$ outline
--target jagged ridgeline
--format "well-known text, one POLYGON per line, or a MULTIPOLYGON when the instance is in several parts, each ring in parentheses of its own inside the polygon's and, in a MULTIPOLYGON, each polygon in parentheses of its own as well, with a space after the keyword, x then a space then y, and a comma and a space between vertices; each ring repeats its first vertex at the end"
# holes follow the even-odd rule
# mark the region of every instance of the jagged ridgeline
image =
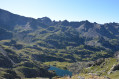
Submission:
POLYGON ((86 20, 87 21, 76 22, 74 21, 70 22, 66 20, 62 21, 52 21, 50 18, 46 17, 36 19, 22 16, 15 14, 9 12, 4 10, 0 9, 0 77, 7 78, 9 77, 13 78, 28 77, 28 78, 35 77, 52 77, 56 75, 54 74, 56 73, 47 71, 48 66, 47 66, 43 63, 50 62, 56 62, 54 61, 60 62, 73 63, 79 61, 84 61, 95 60, 99 58, 105 58, 113 56, 114 52, 118 51, 119 47, 119 23, 108 23, 104 24, 92 23, 86 20))

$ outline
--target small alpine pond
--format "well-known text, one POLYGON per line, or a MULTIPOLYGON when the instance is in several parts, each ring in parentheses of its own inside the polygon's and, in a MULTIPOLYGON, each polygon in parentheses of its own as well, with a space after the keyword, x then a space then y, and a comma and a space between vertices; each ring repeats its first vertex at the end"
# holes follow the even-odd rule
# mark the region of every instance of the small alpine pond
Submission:
POLYGON ((56 74, 56 75, 64 77, 62 76, 72 76, 72 72, 68 71, 69 70, 65 70, 52 66, 50 66, 48 70, 54 70, 56 74))

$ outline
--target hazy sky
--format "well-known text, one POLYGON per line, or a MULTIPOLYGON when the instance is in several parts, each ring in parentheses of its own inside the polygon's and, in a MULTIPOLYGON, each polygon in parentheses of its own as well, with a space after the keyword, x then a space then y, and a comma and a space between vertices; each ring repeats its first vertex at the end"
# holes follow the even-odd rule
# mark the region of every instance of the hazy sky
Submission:
POLYGON ((92 22, 102 23, 113 22, 119 22, 119 0, 0 0, 0 8, 3 9, 7 10, 13 13, 29 17, 38 18, 40 18, 46 16, 52 19, 53 20, 64 20, 66 19, 70 21, 77 21, 88 20, 92 22))

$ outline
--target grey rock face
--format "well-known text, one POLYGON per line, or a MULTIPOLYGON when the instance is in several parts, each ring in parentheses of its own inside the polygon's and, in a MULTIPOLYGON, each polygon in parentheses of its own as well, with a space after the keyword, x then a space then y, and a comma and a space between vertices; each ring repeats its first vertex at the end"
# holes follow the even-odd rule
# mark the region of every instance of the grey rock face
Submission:
POLYGON ((115 58, 119 58, 119 51, 117 51, 114 55, 115 58))
POLYGON ((119 64, 115 65, 115 63, 109 71, 108 74, 110 74, 114 71, 119 70, 119 64))

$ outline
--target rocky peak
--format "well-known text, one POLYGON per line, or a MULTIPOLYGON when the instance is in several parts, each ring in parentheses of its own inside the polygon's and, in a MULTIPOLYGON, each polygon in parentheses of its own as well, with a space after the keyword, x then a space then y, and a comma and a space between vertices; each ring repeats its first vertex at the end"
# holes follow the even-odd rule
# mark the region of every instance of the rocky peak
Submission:
POLYGON ((50 18, 46 17, 41 17, 43 18, 39 18, 37 19, 38 21, 43 23, 47 25, 51 25, 52 24, 52 20, 50 18))
POLYGON ((63 20, 65 21, 62 21, 61 25, 68 26, 69 26, 69 22, 67 20, 63 20))

